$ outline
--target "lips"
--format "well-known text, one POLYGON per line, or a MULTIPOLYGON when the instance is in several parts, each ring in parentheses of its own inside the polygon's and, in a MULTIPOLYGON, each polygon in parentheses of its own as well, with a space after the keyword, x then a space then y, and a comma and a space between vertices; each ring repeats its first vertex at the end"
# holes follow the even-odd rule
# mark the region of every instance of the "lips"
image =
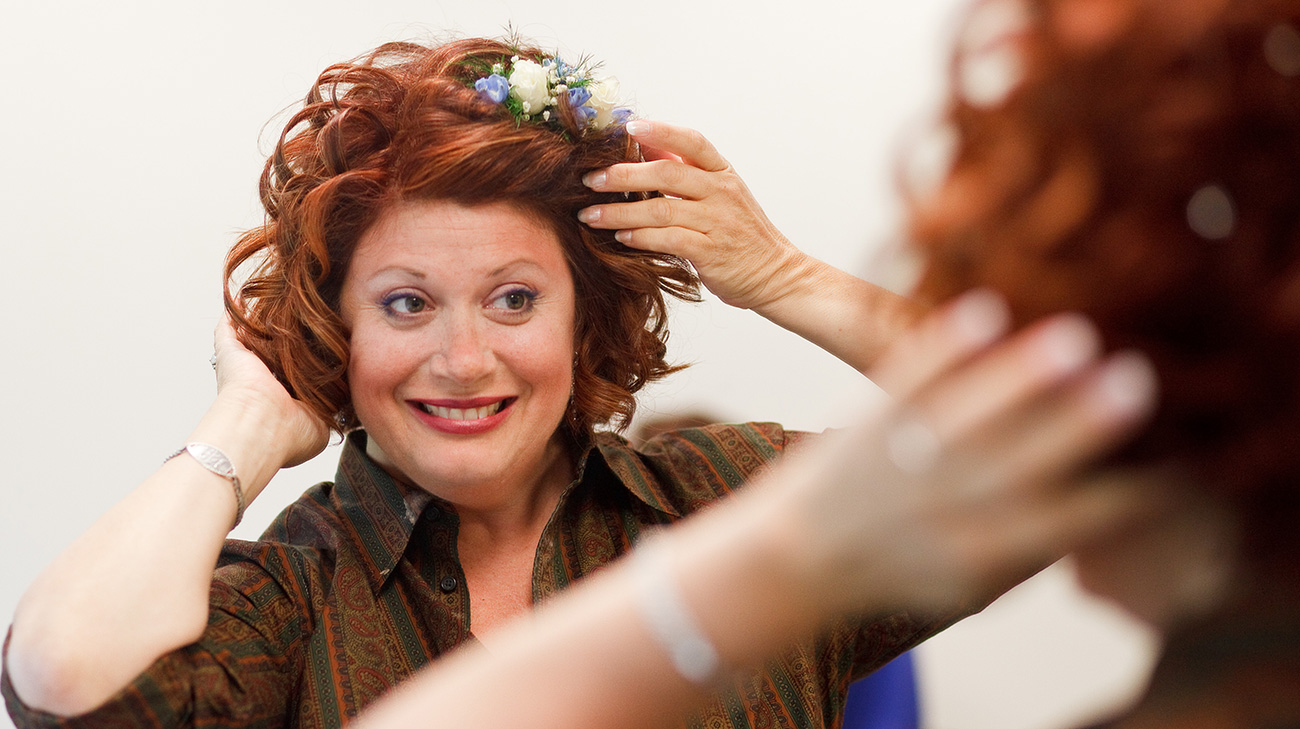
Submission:
POLYGON ((517 398, 478 398, 470 400, 460 400, 408 401, 419 419, 435 430, 446 433, 460 435, 471 435, 486 432, 493 429, 509 416, 511 406, 517 398))

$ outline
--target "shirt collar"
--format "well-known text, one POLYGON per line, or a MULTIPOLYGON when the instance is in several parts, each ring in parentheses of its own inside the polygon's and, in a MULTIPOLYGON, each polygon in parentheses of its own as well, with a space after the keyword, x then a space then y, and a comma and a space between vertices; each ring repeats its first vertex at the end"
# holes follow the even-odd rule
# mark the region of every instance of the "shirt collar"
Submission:
MULTIPOLYGON (((454 513, 454 508, 425 491, 403 484, 395 479, 365 453, 367 434, 359 430, 346 436, 336 475, 333 499, 343 521, 367 566, 366 575, 372 591, 378 591, 405 552, 415 525, 426 508, 435 503, 454 513)), ((661 488, 657 476, 646 460, 621 437, 613 433, 601 432, 592 437, 578 461, 576 483, 604 477, 613 484, 619 484, 648 507, 679 518, 682 512, 668 493, 661 488)))
POLYGON ((353 532, 352 537, 362 558, 369 564, 365 574, 373 591, 377 591, 392 571, 406 548, 415 525, 423 511, 435 498, 427 492, 407 486, 397 481, 372 459, 365 454, 366 434, 358 430, 346 436, 335 479, 334 499, 345 526, 353 532))
POLYGON ((683 513, 670 493, 661 487, 660 479, 651 465, 651 461, 630 446, 625 439, 615 433, 601 432, 595 435, 591 452, 598 453, 617 483, 621 484, 627 491, 651 508, 675 517, 681 517, 683 513))

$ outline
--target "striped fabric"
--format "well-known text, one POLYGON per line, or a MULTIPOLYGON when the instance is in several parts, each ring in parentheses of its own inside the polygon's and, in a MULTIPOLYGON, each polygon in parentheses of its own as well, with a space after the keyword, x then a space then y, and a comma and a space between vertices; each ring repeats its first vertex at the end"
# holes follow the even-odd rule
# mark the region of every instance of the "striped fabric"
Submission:
MULTIPOLYGON (((364 455, 365 433, 357 432, 345 444, 335 482, 318 484, 282 512, 258 542, 228 541, 212 583, 209 626, 201 641, 164 657, 101 708, 81 717, 62 719, 22 706, 5 675, 1 688, 17 727, 337 727, 426 663, 472 638, 465 580, 456 556, 457 516, 454 507, 423 492, 402 487, 364 455)), ((803 435, 770 423, 692 428, 663 435, 636 451, 615 434, 599 434, 578 463, 578 478, 568 488, 540 541, 534 576, 535 603, 626 553, 648 530, 673 522, 731 492, 803 435)), ((689 725, 714 729, 750 727, 837 727, 850 681, 881 665, 956 618, 952 615, 924 618, 895 613, 840 626, 817 641, 791 648, 765 671, 716 696, 689 725)))

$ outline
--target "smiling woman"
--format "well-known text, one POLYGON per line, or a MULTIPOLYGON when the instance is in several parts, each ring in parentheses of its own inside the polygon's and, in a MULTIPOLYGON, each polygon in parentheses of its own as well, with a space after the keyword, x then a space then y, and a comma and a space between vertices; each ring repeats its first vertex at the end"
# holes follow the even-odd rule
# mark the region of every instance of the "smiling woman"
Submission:
MULTIPOLYGON (((217 399, 181 451, 69 548, 25 593, 14 620, 3 685, 9 709, 21 727, 83 721, 95 725, 337 726, 424 665, 461 645, 498 641, 497 626, 631 550, 645 535, 723 498, 804 436, 771 424, 719 426, 669 433, 636 450, 614 432, 632 416, 637 390, 677 369, 666 361, 666 297, 696 298, 698 270, 717 294, 805 333, 862 368, 914 311, 902 300, 805 257, 764 222, 755 204, 744 219, 757 225, 738 254, 693 260, 623 245, 616 232, 580 223, 579 212, 597 206, 655 199, 657 194, 598 191, 584 183, 586 174, 654 156, 698 160, 718 158, 698 135, 665 125, 628 124, 611 79, 518 44, 469 38, 431 47, 401 42, 325 69, 285 127, 261 177, 266 223, 244 234, 227 258, 229 320, 216 336, 217 399), (222 539, 276 471, 319 452, 332 429, 346 437, 336 479, 309 489, 253 543, 222 539), (825 325, 830 310, 860 315, 853 329, 825 325), (789 315, 823 296, 830 305, 789 315)), ((881 606, 872 619, 843 620, 717 696, 696 720, 744 727, 788 719, 803 727, 835 724, 850 680, 879 666, 994 593, 990 587, 971 602, 916 614, 881 606)), ((742 185, 732 185, 732 203, 753 203, 742 185)))
POLYGON ((342 289, 340 312, 350 335, 349 381, 353 407, 369 436, 366 453, 386 468, 457 504, 463 524, 471 511, 513 511, 516 501, 553 503, 572 477, 560 424, 573 391, 574 286, 555 232, 505 202, 469 208, 447 201, 407 203, 388 210, 360 240, 342 289))

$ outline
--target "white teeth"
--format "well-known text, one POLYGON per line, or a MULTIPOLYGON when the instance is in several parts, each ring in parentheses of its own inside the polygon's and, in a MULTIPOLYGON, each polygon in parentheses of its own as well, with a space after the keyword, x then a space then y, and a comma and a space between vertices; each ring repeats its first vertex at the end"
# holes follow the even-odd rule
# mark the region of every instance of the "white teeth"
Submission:
POLYGON ((498 401, 488 405, 476 408, 451 408, 420 403, 420 407, 427 413, 446 419, 455 420, 474 420, 486 418, 499 412, 504 401, 498 401))

